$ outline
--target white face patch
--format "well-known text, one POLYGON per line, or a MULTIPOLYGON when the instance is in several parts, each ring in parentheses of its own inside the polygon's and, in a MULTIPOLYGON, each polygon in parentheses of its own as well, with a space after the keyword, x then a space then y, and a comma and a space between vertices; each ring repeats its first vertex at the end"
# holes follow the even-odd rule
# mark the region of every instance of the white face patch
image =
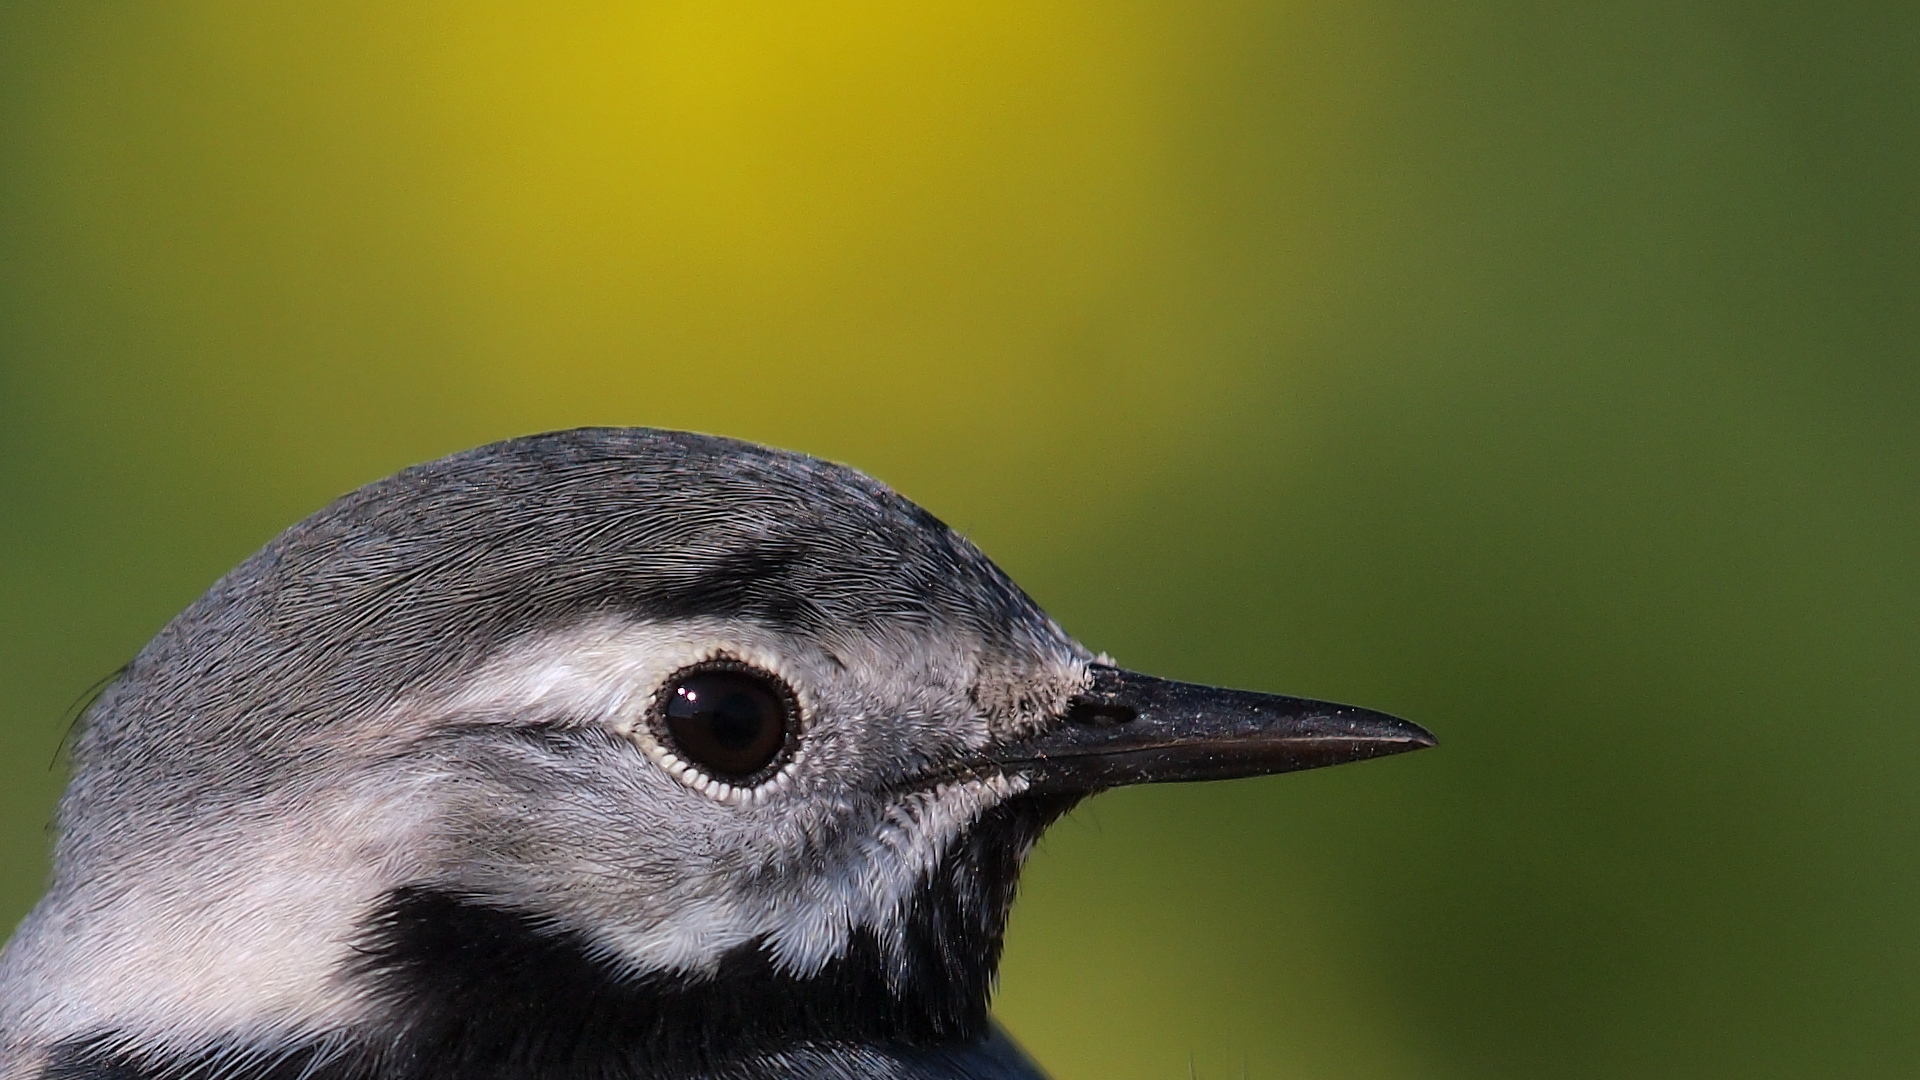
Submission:
MULTIPOLYGON (((136 1032, 151 1049, 187 1048, 212 1035, 275 1038, 342 1029, 373 1007, 344 972, 380 900, 399 886, 422 885, 473 894, 579 933, 603 959, 630 973, 710 971, 731 950, 759 941, 781 971, 803 978, 829 965, 862 929, 893 951, 900 919, 945 853, 982 815, 1022 792, 1022 781, 947 769, 992 743, 1007 720, 983 707, 977 686, 1010 683, 979 643, 958 635, 897 634, 815 642, 716 618, 647 623, 607 617, 512 643, 477 668, 363 718, 316 723, 312 770, 239 813, 204 823, 138 862, 73 884, 33 915, 0 961, 2 1037, 33 1046, 104 1028, 136 1032), (652 733, 650 711, 664 681, 688 666, 723 654, 772 674, 790 686, 804 715, 799 745, 771 780, 746 791, 699 782, 652 733), (548 729, 582 736, 553 751, 513 733, 548 729)), ((1086 679, 1084 664, 1065 651, 1028 699, 1063 694, 1086 679)))
POLYGON ((899 797, 868 821, 869 829, 827 853, 811 874, 702 895, 645 927, 610 926, 599 935, 610 956, 635 972, 707 970, 727 952, 756 940, 764 942, 780 971, 802 978, 815 974, 845 951, 854 930, 872 929, 888 947, 898 943, 893 929, 908 903, 952 843, 986 811, 1026 789, 1024 780, 995 777, 950 783, 899 797))
MULTIPOLYGON (((992 774, 916 785, 913 775, 991 743, 1001 718, 980 713, 973 689, 982 678, 982 656, 964 640, 943 641, 944 652, 921 640, 843 642, 836 653, 768 631, 714 619, 670 623, 599 622, 527 642, 505 651, 434 710, 504 723, 558 719, 603 726, 637 746, 624 805, 580 813, 579 835, 630 838, 630 846, 593 861, 597 870, 630 856, 633 874, 555 877, 554 867, 525 867, 493 887, 536 894, 530 902, 590 936, 609 959, 634 972, 705 970, 737 947, 760 940, 783 972, 812 975, 844 951, 855 929, 871 929, 881 941, 946 851, 982 814, 1024 790, 1024 782, 992 774), (664 681, 682 669, 721 655, 769 672, 792 687, 804 714, 799 748, 773 778, 749 790, 705 777, 655 736, 650 711, 664 681)), ((1067 657, 1056 677, 1061 686, 1078 686, 1085 668, 1067 657)))
POLYGON ((900 944, 895 929, 907 902, 935 869, 950 845, 985 812, 1027 789, 1026 780, 995 777, 944 785, 908 796, 889 808, 883 828, 866 838, 836 871, 817 878, 822 887, 788 910, 776 912, 765 938, 779 968, 802 977, 813 974, 845 950, 852 929, 873 928, 892 952, 900 944))

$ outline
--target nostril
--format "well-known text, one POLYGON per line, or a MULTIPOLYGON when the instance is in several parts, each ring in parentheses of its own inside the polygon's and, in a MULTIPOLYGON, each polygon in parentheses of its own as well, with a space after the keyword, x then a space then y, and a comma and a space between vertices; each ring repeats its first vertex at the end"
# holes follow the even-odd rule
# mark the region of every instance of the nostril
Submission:
POLYGON ((1069 706, 1065 718, 1068 723, 1075 726, 1099 728, 1115 727, 1129 723, 1138 718, 1137 710, 1124 704, 1077 701, 1069 706))

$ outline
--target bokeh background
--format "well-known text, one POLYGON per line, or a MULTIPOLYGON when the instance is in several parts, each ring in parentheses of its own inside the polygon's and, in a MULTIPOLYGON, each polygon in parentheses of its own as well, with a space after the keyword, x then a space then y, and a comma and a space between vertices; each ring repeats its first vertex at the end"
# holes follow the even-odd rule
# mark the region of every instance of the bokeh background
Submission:
POLYGON ((1088 644, 1158 674, 1350 700, 1417 718, 1442 735, 1441 750, 1319 774, 1106 795, 1057 828, 1033 864, 1012 931, 999 1014, 1061 1078, 1910 1077, 1920 1058, 1920 7, 1912 4, 1100 1, 363 3, 11 0, 0 8, 0 927, 34 901, 72 705, 228 566, 330 497, 409 463, 512 434, 591 423, 694 427, 798 448, 862 466, 965 530, 1088 644))

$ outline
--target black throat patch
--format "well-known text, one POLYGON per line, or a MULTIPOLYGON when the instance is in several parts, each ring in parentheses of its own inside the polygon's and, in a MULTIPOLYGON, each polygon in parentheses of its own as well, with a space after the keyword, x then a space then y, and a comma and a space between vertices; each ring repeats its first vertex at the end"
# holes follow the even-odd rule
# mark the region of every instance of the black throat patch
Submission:
POLYGON ((988 1040, 988 1002, 1021 861, 1047 825, 1072 806, 1074 798, 1015 798, 987 814, 953 844, 910 905, 892 953, 871 930, 856 930, 845 953, 805 979, 781 972, 758 942, 735 949, 711 974, 624 978, 574 933, 545 926, 537 915, 427 888, 397 889, 370 921, 350 976, 366 983, 382 1006, 380 1023, 299 1045, 270 1048, 222 1041, 186 1055, 147 1055, 114 1031, 58 1047, 44 1075, 50 1080, 570 1080, 784 1074, 776 1065, 784 1055, 842 1047, 893 1048, 907 1055, 988 1040))

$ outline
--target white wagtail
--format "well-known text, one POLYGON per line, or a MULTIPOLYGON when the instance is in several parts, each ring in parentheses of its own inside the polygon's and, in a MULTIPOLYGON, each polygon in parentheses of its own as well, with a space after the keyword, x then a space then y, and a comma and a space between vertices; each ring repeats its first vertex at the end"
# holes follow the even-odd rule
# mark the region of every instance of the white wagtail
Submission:
POLYGON ((246 560, 157 635, 92 704, 74 741, 49 890, 0 955, 0 1077, 87 1080, 622 1080, 626 1078, 1033 1078, 1043 1075, 989 1019, 988 999, 1019 867, 1043 829, 1083 796, 1121 784, 1244 777, 1345 762, 1432 745, 1421 727, 1356 707, 1170 682, 1122 670, 1072 640, 978 550, 925 511, 852 469, 731 440, 662 431, 596 429, 513 440, 410 469, 340 499, 246 560))

